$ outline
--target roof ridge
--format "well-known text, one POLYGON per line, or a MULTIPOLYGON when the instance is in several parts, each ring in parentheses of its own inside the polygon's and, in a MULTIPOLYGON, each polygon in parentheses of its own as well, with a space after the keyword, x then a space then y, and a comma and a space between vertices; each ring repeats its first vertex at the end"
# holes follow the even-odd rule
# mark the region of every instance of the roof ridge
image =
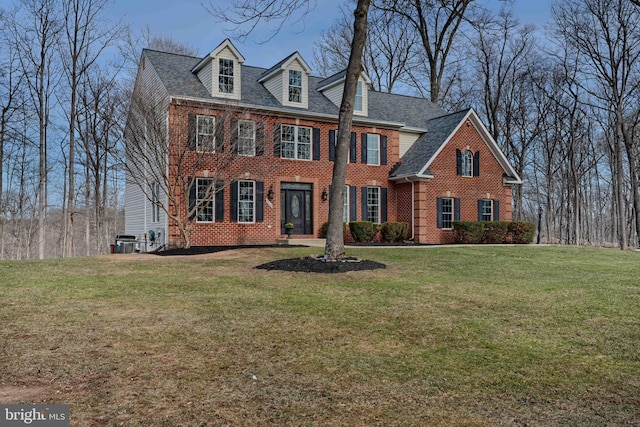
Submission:
POLYGON ((155 49, 147 48, 142 48, 143 52, 145 51, 159 53, 169 55, 177 56, 194 59, 202 59, 201 57, 171 52, 163 51, 155 49))

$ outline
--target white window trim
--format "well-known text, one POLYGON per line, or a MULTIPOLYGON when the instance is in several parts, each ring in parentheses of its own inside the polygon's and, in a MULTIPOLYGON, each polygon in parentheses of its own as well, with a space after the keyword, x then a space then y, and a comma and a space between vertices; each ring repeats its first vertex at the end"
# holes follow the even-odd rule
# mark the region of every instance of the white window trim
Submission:
POLYGON ((304 83, 303 72, 299 70, 293 70, 289 69, 287 75, 287 90, 286 92, 287 102, 293 104, 298 105, 302 105, 304 96, 303 87, 304 83), (291 73, 298 73, 300 78, 300 86, 294 85, 291 84, 291 73), (300 99, 297 101, 291 99, 291 89, 295 89, 293 88, 297 88, 301 91, 299 95, 300 99))
POLYGON ((152 184, 152 223, 156 223, 160 222, 160 211, 161 213, 160 204, 160 185, 159 181, 154 181, 152 184))
POLYGON ((214 116, 196 115, 196 136, 195 147, 196 151, 201 152, 208 152, 215 153, 216 142, 215 127, 216 125, 214 116), (201 134, 200 129, 200 120, 211 120, 211 134, 201 134), (202 145, 200 142, 200 135, 211 135, 211 150, 203 149, 202 145))
POLYGON ((381 191, 380 187, 367 187, 367 208, 368 220, 377 224, 381 224, 381 191), (369 204, 369 191, 373 191, 374 189, 377 193, 377 205, 369 204), (370 207, 374 206, 376 207, 377 217, 377 221, 373 221, 370 217, 370 211, 371 213, 370 207))
POLYGON ((247 180, 239 180, 238 183, 237 206, 237 210, 238 214, 237 222, 243 224, 254 224, 256 221, 256 185, 255 181, 247 180), (241 188, 243 183, 251 183, 252 189, 252 201, 251 199, 252 207, 252 213, 251 211, 252 221, 245 221, 241 220, 241 208, 240 208, 242 200, 241 199, 241 188))
POLYGON ((304 161, 313 161, 313 131, 312 127, 284 124, 281 126, 280 147, 280 157, 283 159, 295 160, 304 161), (303 143, 299 142, 299 129, 309 129, 309 158, 298 158, 298 145, 303 143), (283 138, 284 127, 290 127, 294 129, 294 157, 283 157, 285 143, 291 143, 291 141, 284 141, 283 138))
POLYGON ((355 98, 354 103, 354 111, 359 112, 364 112, 364 83, 362 80, 358 80, 357 85, 355 98), (357 103, 358 105, 358 101, 360 101, 360 108, 358 108, 357 103))
POLYGON ((343 203, 343 222, 349 223, 351 218, 350 217, 350 199, 349 201, 350 195, 350 187, 347 185, 344 186, 343 203))
POLYGON ((195 187, 196 185, 196 192, 195 203, 196 207, 195 218, 197 223, 215 223, 215 189, 216 188, 212 187, 212 193, 210 199, 201 198, 199 193, 200 183, 202 181, 209 181, 207 186, 211 185, 215 185, 212 178, 196 178, 195 187), (208 200, 210 201, 211 216, 211 220, 201 220, 200 215, 204 206, 204 202, 208 200))
POLYGON ((482 199, 483 204, 482 221, 483 222, 492 222, 494 219, 494 211, 493 200, 491 199, 482 199), (488 205, 490 209, 488 215, 489 215, 489 219, 485 219, 485 209, 483 208, 488 205))
POLYGON ((218 83, 217 81, 218 87, 218 92, 222 94, 231 95, 235 93, 235 62, 233 59, 225 58, 218 58, 218 83), (220 86, 220 79, 224 77, 225 78, 230 78, 232 90, 230 91, 223 91, 220 86), (220 65, 221 61, 229 61, 231 64, 231 73, 233 74, 228 75, 226 74, 222 74, 222 69, 220 65))
POLYGON ((442 197, 442 209, 441 213, 442 229, 445 230, 453 230, 453 224, 455 221, 455 199, 451 197, 442 197), (449 200, 451 202, 450 207, 450 212, 445 212, 445 200, 449 200), (450 227, 445 226, 446 221, 445 220, 445 214, 450 216, 450 227))
POLYGON ((241 156, 251 157, 255 157, 256 153, 256 125, 254 121, 250 120, 238 120, 237 133, 238 131, 237 137, 237 141, 238 146, 236 148, 236 152, 241 156), (240 153, 241 139, 241 134, 240 130, 242 125, 246 125, 250 124, 252 128, 252 151, 250 154, 240 153))
POLYGON ((463 150, 461 160, 462 161, 461 170, 461 175, 465 177, 473 177, 473 153, 469 150, 463 150))
POLYGON ((381 139, 379 134, 367 134, 367 165, 378 166, 380 165, 381 150, 380 147, 381 143, 381 139), (371 162, 369 153, 372 151, 377 152, 377 162, 375 163, 371 162), (374 150, 371 149, 371 137, 376 141, 377 145, 376 149, 374 150))

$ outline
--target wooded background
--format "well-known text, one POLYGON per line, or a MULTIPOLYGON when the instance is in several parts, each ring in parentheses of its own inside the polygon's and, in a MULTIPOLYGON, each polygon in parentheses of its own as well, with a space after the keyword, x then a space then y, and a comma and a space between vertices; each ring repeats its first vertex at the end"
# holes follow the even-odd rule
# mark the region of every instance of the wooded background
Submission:
MULTIPOLYGON (((542 209, 542 242, 637 247, 640 234, 639 149, 638 124, 640 117, 640 8, 627 0, 564 0, 554 4, 549 22, 538 28, 518 22, 510 10, 511 3, 492 0, 374 0, 369 11, 368 39, 363 60, 374 89, 431 99, 450 112, 474 107, 525 183, 514 191, 514 220, 536 221, 542 209)), ((67 257, 107 252, 115 234, 123 231, 124 152, 123 135, 137 63, 142 47, 196 56, 207 54, 172 40, 171 35, 135 34, 123 24, 108 21, 108 0, 21 0, 0 12, 0 259, 67 257)), ((330 26, 315 43, 312 67, 316 75, 327 76, 346 68, 353 27, 353 3, 348 1, 330 26)))

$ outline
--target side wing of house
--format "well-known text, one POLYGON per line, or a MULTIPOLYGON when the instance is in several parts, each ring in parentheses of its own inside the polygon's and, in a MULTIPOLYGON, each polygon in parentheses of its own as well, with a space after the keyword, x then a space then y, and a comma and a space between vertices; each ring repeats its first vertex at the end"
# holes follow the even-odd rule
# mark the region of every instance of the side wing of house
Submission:
POLYGON ((453 241, 453 221, 512 221, 512 187, 522 181, 472 109, 430 120, 427 133, 419 138, 403 156, 402 163, 392 174, 391 178, 399 185, 398 197, 412 203, 412 209, 399 214, 399 220, 411 222, 414 240, 422 243, 449 243, 453 241))
POLYGON ((167 218, 160 206, 167 206, 167 198, 165 188, 165 162, 159 154, 166 145, 167 125, 167 113, 169 97, 151 62, 143 51, 137 76, 125 133, 126 156, 125 181, 125 233, 131 235, 135 235, 141 243, 141 251, 152 250, 166 242, 167 218))

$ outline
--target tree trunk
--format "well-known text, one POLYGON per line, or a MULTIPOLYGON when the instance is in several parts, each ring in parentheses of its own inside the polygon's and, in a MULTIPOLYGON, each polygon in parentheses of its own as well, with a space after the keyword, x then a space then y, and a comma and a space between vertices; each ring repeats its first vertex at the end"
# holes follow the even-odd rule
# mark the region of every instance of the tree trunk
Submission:
POLYGON ((336 152, 332 180, 332 189, 329 204, 329 218, 325 251, 325 258, 331 260, 337 260, 345 255, 343 229, 344 199, 344 190, 349 152, 350 138, 352 126, 354 103, 358 79, 362 70, 362 54, 366 40, 367 26, 367 19, 370 0, 359 0, 354 14, 354 32, 346 75, 343 95, 339 115, 339 123, 336 152))

